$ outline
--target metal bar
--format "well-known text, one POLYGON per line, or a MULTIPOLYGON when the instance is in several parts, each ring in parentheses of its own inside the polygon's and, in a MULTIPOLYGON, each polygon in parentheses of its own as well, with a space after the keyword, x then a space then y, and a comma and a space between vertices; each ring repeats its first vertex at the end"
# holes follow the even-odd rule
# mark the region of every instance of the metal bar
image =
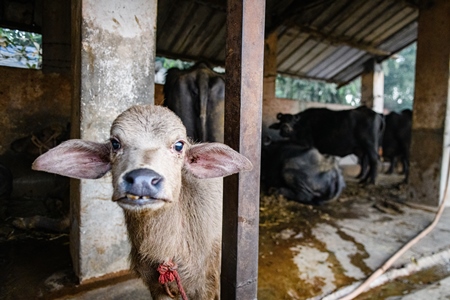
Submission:
POLYGON ((262 96, 264 52, 264 30, 265 0, 228 0, 227 13, 226 73, 225 130, 225 142, 233 148, 249 158, 253 164, 253 170, 224 178, 224 209, 222 253, 221 299, 257 299, 258 251, 259 217, 259 189, 262 110, 262 96))

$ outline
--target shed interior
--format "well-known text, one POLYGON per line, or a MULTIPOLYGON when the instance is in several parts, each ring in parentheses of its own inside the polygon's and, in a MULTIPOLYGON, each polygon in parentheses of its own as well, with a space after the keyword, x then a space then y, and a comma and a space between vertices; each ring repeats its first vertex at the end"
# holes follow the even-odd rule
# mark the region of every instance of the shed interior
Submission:
MULTIPOLYGON (((0 27, 36 32, 43 34, 43 65, 41 70, 21 69, 0 66, 0 125, 5 129, 0 132, 0 162, 10 168, 15 179, 11 199, 0 199, 0 216, 7 225, 0 232, 4 256, 8 259, 13 251, 28 256, 53 258, 54 253, 62 251, 66 256, 52 266, 56 268, 70 268, 67 235, 42 232, 36 234, 38 242, 30 246, 26 240, 32 233, 11 227, 11 217, 29 217, 38 211, 63 218, 67 212, 68 191, 67 182, 53 176, 39 175, 27 168, 34 158, 24 152, 19 153, 11 151, 11 144, 19 139, 37 137, 44 129, 57 127, 66 129, 71 120, 72 106, 71 39, 71 0, 0 0, 0 27), (23 210, 17 215, 11 215, 11 207, 23 210), (29 199, 38 200, 40 206, 30 203, 29 199), (17 240, 15 244, 5 245, 7 240, 17 240), (51 188, 64 186, 62 191, 51 188)), ((374 1, 356 0, 315 0, 309 1, 287 0, 267 0, 265 25, 266 53, 275 42, 275 65, 276 73, 294 77, 322 80, 343 86, 370 69, 374 62, 379 63, 417 40, 419 10, 429 2, 414 0, 378 0, 374 1)), ((159 0, 158 4, 156 36, 156 55, 170 58, 197 61, 206 61, 218 66, 224 66, 226 57, 226 0, 187 0, 165 1, 159 0)), ((305 103, 276 99, 273 90, 264 91, 266 113, 272 120, 277 110, 294 111, 307 107, 305 103)), ((34 284, 51 275, 54 270, 41 271, 40 278, 29 279, 34 284)), ((31 262, 15 256, 14 262, 23 268, 29 263, 37 263, 37 258, 31 262)), ((163 99, 161 86, 155 84, 155 99, 163 99)), ((25 278, 29 278, 9 264, 12 271, 25 278)), ((275 76, 265 72, 265 78, 275 76)), ((41 142, 49 137, 39 137, 41 142)), ((5 277, 4 282, 12 282, 5 277)))

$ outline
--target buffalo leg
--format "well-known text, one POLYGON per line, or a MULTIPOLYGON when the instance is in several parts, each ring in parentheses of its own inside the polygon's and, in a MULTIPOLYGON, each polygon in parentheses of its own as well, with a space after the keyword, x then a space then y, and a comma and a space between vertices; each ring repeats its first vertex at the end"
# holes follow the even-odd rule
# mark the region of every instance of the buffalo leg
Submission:
POLYGON ((408 182, 409 174, 409 158, 406 156, 404 156, 402 160, 404 173, 405 175, 404 182, 406 183, 408 182))
POLYGON ((395 156, 391 156, 389 159, 390 164, 389 168, 386 172, 386 174, 393 174, 396 164, 397 163, 396 158, 395 156))
POLYGON ((368 158, 369 162, 369 170, 365 176, 360 180, 360 183, 366 183, 375 184, 375 182, 377 175, 378 160, 378 156, 375 150, 374 149, 370 149, 367 153, 368 158))
POLYGON ((358 157, 358 161, 360 166, 360 171, 358 175, 355 177, 358 179, 364 178, 366 176, 368 169, 368 160, 367 155, 363 155, 358 157))

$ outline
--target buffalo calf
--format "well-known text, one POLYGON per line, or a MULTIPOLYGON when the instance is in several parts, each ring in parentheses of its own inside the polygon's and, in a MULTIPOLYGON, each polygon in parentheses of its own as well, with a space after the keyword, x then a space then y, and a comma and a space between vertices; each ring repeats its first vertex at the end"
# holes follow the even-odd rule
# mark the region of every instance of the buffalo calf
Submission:
POLYGON ((218 299, 219 295, 222 218, 222 181, 221 177, 252 168, 250 161, 224 144, 216 143, 191 144, 187 137, 185 128, 179 118, 167 108, 149 105, 132 107, 118 116, 112 125, 110 141, 102 143, 80 140, 69 140, 52 149, 38 158, 33 164, 34 169, 55 173, 75 178, 95 179, 101 177, 111 169, 113 189, 112 199, 123 209, 131 247, 131 259, 132 267, 149 288, 154 300, 176 298, 184 290, 189 299, 218 299), (176 268, 183 288, 179 288, 175 282, 164 282, 164 271, 176 268))

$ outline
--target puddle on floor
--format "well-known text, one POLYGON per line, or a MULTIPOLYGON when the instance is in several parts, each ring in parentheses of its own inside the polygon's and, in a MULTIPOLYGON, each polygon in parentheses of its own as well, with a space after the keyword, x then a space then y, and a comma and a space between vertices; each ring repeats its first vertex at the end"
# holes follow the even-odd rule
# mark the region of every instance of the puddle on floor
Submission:
POLYGON ((377 206, 383 209, 384 200, 401 201, 404 197, 404 191, 399 183, 402 177, 390 177, 381 175, 380 183, 375 186, 359 186, 355 180, 347 180, 347 188, 338 200, 318 206, 307 205, 287 200, 282 197, 262 195, 260 206, 260 239, 259 248, 258 299, 264 300, 275 299, 306 299, 330 293, 338 289, 364 279, 372 273, 372 269, 367 264, 370 255, 364 245, 348 234, 348 228, 344 231, 340 225, 340 220, 355 220, 355 224, 359 224, 363 220, 380 220, 388 222, 398 217, 398 211, 378 210, 377 206), (374 211, 378 213, 376 218, 370 218, 374 211))
MULTIPOLYGON (((330 215, 330 209, 336 216, 339 212, 323 206, 319 207, 288 201, 282 197, 270 196, 263 196, 261 201, 260 224, 258 299, 262 300, 277 299, 306 299, 321 294, 331 292, 340 286, 347 285, 365 276, 367 272, 367 265, 360 268, 351 264, 352 257, 363 257, 367 255, 362 247, 356 243, 348 242, 350 253, 340 253, 331 250, 326 241, 331 234, 341 242, 352 239, 336 228, 333 221, 335 217, 330 215), (340 261, 344 258, 336 256, 347 256, 348 265, 343 266, 340 261)), ((348 218, 350 214, 348 210, 345 213, 348 218)))
POLYGON ((445 266, 436 266, 416 273, 406 277, 399 278, 379 287, 373 289, 356 297, 355 300, 384 300, 391 297, 394 299, 398 296, 403 296, 413 291, 425 288, 431 284, 449 276, 450 276, 450 265, 445 266))

